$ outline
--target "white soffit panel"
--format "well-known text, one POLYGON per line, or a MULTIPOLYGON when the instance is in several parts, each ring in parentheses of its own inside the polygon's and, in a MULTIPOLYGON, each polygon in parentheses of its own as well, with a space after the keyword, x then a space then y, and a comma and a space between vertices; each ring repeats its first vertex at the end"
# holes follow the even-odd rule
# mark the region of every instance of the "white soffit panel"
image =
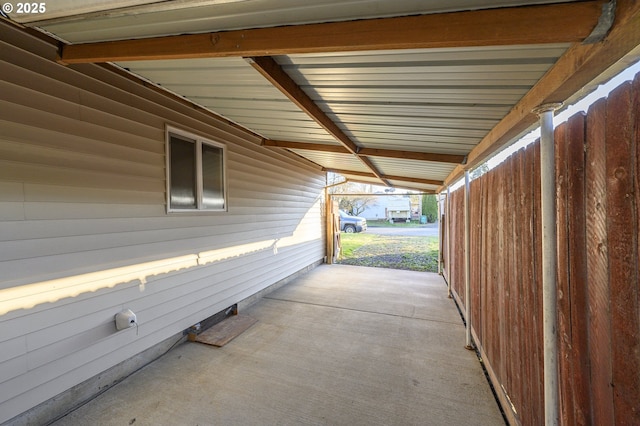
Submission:
POLYGON ((292 140, 319 143, 334 143, 334 139, 320 126, 256 71, 243 58, 218 58, 216 59, 200 59, 121 62, 117 64, 127 70, 157 84, 261 135, 266 138, 292 140))
POLYGON ((370 157, 373 163, 382 174, 393 176, 403 176, 415 178, 425 178, 437 180, 443 180, 452 172, 456 165, 451 163, 440 163, 407 159, 392 158, 370 157))
POLYGON ((277 60, 294 80, 359 146, 370 148, 461 154, 468 153, 557 60, 567 48, 567 44, 431 49, 277 56, 277 60))
POLYGON ((370 173, 371 172, 355 155, 316 151, 297 149, 292 149, 290 150, 301 156, 306 158, 315 163, 319 164, 328 169, 348 170, 356 172, 370 173))

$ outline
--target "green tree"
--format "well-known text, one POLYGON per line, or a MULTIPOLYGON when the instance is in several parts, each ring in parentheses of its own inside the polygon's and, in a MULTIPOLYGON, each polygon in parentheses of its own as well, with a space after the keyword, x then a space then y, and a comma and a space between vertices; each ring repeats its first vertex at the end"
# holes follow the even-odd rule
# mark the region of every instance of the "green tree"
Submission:
POLYGON ((436 195, 431 194, 427 195, 423 195, 422 202, 422 213, 426 218, 428 223, 433 223, 437 221, 438 217, 438 209, 437 204, 436 195))

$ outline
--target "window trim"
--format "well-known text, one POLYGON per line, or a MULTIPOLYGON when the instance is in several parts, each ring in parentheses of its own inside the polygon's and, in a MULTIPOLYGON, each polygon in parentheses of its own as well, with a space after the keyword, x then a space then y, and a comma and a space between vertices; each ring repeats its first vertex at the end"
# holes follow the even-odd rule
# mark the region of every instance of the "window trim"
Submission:
POLYGON ((226 144, 212 140, 184 130, 167 125, 165 129, 165 151, 166 213, 205 213, 228 212, 227 181, 227 148, 226 144), (195 185, 196 195, 196 208, 181 209, 171 208, 171 157, 170 140, 172 135, 194 142, 195 148, 195 166, 196 170, 195 185), (203 194, 204 190, 203 179, 202 148, 202 144, 222 149, 222 186, 224 207, 220 209, 216 208, 203 208, 203 194))

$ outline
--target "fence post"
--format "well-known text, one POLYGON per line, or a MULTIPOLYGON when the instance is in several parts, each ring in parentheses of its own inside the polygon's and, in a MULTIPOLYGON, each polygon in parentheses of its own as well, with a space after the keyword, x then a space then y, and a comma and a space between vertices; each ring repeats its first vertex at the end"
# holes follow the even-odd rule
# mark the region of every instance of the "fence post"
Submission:
POLYGON ((448 185, 447 190, 446 209, 446 213, 447 231, 446 229, 447 237, 447 263, 446 267, 447 279, 447 293, 449 298, 452 298, 451 283, 452 279, 451 266, 451 226, 452 220, 451 215, 450 188, 448 185))
POLYGON ((558 359, 557 312, 557 289, 556 272, 557 266, 556 193, 554 131, 554 126, 553 122, 554 112, 562 104, 544 104, 533 110, 540 117, 541 136, 540 141, 542 241, 543 330, 544 374, 544 392, 545 426, 555 426, 559 424, 558 359))
MULTIPOLYGON (((439 235, 438 242, 437 273, 442 276, 442 247, 443 243, 441 235, 442 235, 442 226, 441 219, 442 205, 441 194, 439 191, 436 195, 437 207, 437 215, 438 231, 439 235)), ((424 195, 421 196, 424 197, 424 195)))
POLYGON ((464 238, 465 260, 465 310, 466 332, 466 341, 465 348, 472 350, 474 349, 471 338, 471 311, 470 288, 470 216, 470 180, 469 171, 465 169, 465 187, 464 210, 464 238))

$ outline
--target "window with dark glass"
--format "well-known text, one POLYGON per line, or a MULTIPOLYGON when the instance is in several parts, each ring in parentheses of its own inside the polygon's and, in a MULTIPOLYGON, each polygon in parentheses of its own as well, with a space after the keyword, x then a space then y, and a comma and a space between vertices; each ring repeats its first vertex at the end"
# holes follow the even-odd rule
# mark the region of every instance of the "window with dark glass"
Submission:
POLYGON ((167 165, 168 175, 167 179, 168 201, 168 211, 199 210, 226 210, 226 202, 224 168, 224 146, 216 143, 195 137, 191 138, 185 135, 168 132, 167 148, 168 158, 167 165))
POLYGON ((203 184, 202 197, 203 208, 208 209, 215 209, 220 210, 225 208, 223 177, 223 152, 222 148, 217 147, 205 144, 202 144, 202 180, 203 184))
POLYGON ((197 209, 196 196, 196 146, 195 141, 188 141, 171 135, 169 144, 170 146, 170 209, 197 209))

